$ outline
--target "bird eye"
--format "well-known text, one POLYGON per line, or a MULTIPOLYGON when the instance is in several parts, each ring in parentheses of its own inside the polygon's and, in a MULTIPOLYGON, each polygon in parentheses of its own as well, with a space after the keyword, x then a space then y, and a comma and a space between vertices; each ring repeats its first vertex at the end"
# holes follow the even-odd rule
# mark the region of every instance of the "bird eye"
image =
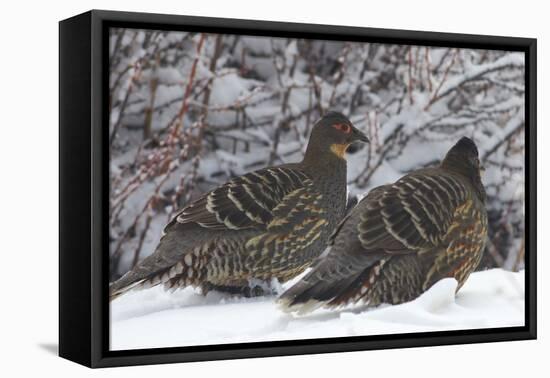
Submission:
POLYGON ((351 127, 347 124, 334 124, 333 126, 334 128, 343 132, 347 134, 348 133, 350 133, 351 129, 351 127))

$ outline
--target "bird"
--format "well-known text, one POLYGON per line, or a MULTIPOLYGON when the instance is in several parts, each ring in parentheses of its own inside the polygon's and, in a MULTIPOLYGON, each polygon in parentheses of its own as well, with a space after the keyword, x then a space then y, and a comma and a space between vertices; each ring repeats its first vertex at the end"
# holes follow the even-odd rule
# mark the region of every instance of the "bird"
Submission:
POLYGON ((203 195, 185 207, 166 225, 156 250, 109 286, 109 298, 113 300, 133 288, 145 288, 162 284, 168 291, 191 286, 199 289, 205 295, 212 290, 248 297, 273 294, 277 283, 283 283, 304 271, 314 259, 326 249, 326 243, 332 231, 343 217, 346 211, 347 179, 346 149, 355 142, 369 142, 367 136, 355 127, 347 117, 340 113, 332 111, 322 116, 313 126, 302 162, 267 167, 235 178, 203 195))
POLYGON ((337 227, 329 239, 330 250, 314 262, 310 271, 277 299, 282 311, 303 315, 320 308, 332 310, 353 307, 371 308, 383 304, 397 304, 412 301, 441 279, 449 277, 455 278, 458 283, 456 292, 462 287, 470 274, 479 265, 487 240, 487 227, 486 194, 481 178, 481 169, 477 146, 470 138, 462 137, 447 153, 439 166, 416 170, 402 177, 394 183, 380 186, 370 191, 349 213, 337 227))

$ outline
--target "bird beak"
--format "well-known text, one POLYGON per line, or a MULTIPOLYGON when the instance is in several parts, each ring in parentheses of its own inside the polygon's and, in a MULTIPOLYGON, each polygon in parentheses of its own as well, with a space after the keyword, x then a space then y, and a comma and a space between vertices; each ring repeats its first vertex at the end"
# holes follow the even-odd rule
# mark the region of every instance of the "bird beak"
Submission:
POLYGON ((366 135, 362 132, 356 128, 352 126, 352 132, 355 139, 356 140, 366 143, 369 143, 370 141, 366 135))

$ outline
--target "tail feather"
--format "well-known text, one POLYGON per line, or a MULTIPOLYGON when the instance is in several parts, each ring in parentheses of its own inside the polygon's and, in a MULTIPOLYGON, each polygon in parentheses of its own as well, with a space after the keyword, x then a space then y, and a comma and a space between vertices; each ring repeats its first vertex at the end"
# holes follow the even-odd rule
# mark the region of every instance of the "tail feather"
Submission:
MULTIPOLYGON (((133 289, 136 287, 140 286, 140 284, 143 284, 143 280, 140 280, 127 285, 119 284, 120 279, 112 284, 111 284, 109 288, 109 300, 111 301, 115 299, 133 289)), ((124 278, 123 276, 121 279, 124 278)))
POLYGON ((378 274, 382 253, 367 253, 363 250, 353 254, 348 251, 346 258, 342 259, 342 254, 335 247, 328 256, 301 280, 282 294, 278 301, 282 310, 286 312, 295 312, 299 314, 304 314, 312 311, 320 307, 337 307, 358 299, 357 294, 364 294, 363 287, 369 283, 372 272, 378 274))
POLYGON ((174 224, 170 229, 161 239, 154 253, 147 257, 119 279, 111 284, 109 290, 110 301, 135 288, 142 287, 151 287, 160 284, 165 284, 169 283, 168 288, 172 288, 179 284, 185 284, 188 280, 188 276, 191 277, 188 273, 189 269, 197 268, 198 260, 196 255, 192 255, 200 245, 206 234, 198 232, 197 226, 174 224))
POLYGON ((192 284, 199 278, 197 271, 201 262, 191 253, 187 253, 182 259, 174 264, 167 267, 152 269, 150 264, 146 260, 141 264, 135 267, 110 286, 110 301, 135 288, 140 288, 144 289, 156 286, 160 284, 164 285, 165 289, 171 290, 192 284))
POLYGON ((348 286, 348 288, 330 300, 327 305, 330 306, 343 306, 352 303, 356 303, 362 300, 368 303, 372 297, 372 292, 374 286, 387 259, 382 259, 365 269, 358 275, 355 278, 348 286))
POLYGON ((333 299, 339 296, 347 290, 349 286, 356 278, 358 274, 356 274, 351 277, 346 277, 345 279, 325 281, 318 279, 313 279, 316 277, 306 277, 286 291, 278 300, 281 309, 286 312, 295 312, 301 315, 309 313, 321 307, 325 306, 333 299))
MULTIPOLYGON (((140 269, 139 265, 129 271, 116 281, 112 283, 109 288, 109 300, 111 301, 133 289, 144 285, 146 282, 151 284, 148 286, 154 286, 153 282, 156 272, 148 272, 144 269, 140 269)), ((160 281, 155 284, 161 283, 160 281)))
POLYGON ((110 301, 118 297, 135 288, 142 287, 152 287, 160 284, 170 269, 170 265, 163 262, 159 264, 159 258, 153 254, 148 257, 129 271, 116 281, 111 284, 109 288, 109 295, 110 301))

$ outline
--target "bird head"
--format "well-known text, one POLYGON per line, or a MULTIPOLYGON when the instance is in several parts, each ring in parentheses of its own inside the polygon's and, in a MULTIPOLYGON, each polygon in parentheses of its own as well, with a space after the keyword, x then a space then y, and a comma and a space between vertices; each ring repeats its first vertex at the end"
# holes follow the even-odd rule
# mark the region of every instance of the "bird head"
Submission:
POLYGON ((311 135, 306 154, 311 153, 317 154, 329 151, 344 160, 347 148, 354 142, 370 142, 366 135, 355 127, 347 117, 340 113, 331 111, 326 113, 314 126, 311 135))
POLYGON ((441 167, 461 174, 470 180, 476 189, 480 196, 480 199, 485 200, 485 191, 481 179, 481 173, 482 167, 479 158, 479 153, 476 145, 472 139, 466 137, 462 137, 447 153, 441 164, 441 167))

